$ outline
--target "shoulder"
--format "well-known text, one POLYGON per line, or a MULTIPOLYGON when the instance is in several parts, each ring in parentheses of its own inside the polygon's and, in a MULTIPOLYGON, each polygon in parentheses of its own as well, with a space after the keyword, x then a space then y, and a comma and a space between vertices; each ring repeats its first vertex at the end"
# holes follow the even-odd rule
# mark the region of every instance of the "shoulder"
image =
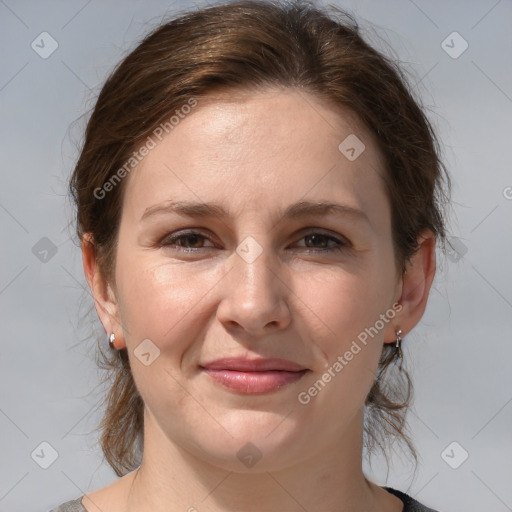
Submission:
POLYGON ((398 497, 404 504, 403 512, 438 512, 434 510, 425 506, 414 499, 408 495, 400 491, 388 487, 384 487, 388 492, 398 497))
POLYGON ((50 511, 48 512, 88 512, 82 504, 82 496, 74 500, 68 501, 58 506, 50 511))

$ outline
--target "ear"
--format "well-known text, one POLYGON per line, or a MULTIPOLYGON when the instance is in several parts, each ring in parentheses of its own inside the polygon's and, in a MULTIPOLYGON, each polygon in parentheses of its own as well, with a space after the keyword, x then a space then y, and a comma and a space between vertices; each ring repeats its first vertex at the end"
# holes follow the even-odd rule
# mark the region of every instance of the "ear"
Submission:
POLYGON ((107 281, 101 272, 97 261, 96 250, 91 233, 86 233, 82 238, 82 252, 84 272, 93 296, 97 313, 104 328, 107 334, 114 333, 116 338, 115 345, 115 349, 121 349, 126 347, 123 330, 120 320, 118 307, 113 288, 107 281))
POLYGON ((435 236, 431 230, 427 229, 420 233, 418 237, 418 249, 409 259, 406 263, 405 272, 401 279, 401 290, 399 289, 397 301, 402 307, 399 313, 395 317, 393 325, 389 325, 395 332, 385 333, 387 334, 385 343, 393 343, 396 339, 395 331, 402 329, 402 338, 406 335, 418 324, 422 317, 426 308, 427 301, 436 270, 436 264, 435 245, 436 241, 435 236))

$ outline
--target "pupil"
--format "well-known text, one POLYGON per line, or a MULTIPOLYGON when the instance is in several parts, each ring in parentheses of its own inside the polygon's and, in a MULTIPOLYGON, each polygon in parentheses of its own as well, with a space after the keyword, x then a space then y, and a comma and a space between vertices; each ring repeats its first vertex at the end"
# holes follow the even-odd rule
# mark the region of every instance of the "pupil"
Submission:
POLYGON ((192 238, 192 243, 188 243, 187 245, 190 245, 194 246, 195 244, 193 240, 195 240, 195 242, 198 242, 199 238, 198 235, 188 235, 185 237, 187 241, 190 241, 192 238))
POLYGON ((308 235, 308 238, 314 242, 315 240, 317 241, 321 240, 320 241, 324 238, 323 235, 316 235, 312 234, 314 235, 308 235))

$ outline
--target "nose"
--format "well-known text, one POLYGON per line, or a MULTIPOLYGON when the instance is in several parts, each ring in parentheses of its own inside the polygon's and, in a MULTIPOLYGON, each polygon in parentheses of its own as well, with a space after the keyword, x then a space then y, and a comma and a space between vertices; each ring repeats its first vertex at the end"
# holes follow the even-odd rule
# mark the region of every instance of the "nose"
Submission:
POLYGON ((271 332, 284 329, 290 324, 291 316, 289 305, 289 299, 292 293, 286 282, 286 277, 276 256, 271 254, 271 249, 260 246, 264 249, 255 259, 251 258, 245 259, 238 254, 233 254, 233 266, 223 280, 222 297, 217 310, 217 319, 228 329, 237 329, 255 337, 267 335, 271 332))

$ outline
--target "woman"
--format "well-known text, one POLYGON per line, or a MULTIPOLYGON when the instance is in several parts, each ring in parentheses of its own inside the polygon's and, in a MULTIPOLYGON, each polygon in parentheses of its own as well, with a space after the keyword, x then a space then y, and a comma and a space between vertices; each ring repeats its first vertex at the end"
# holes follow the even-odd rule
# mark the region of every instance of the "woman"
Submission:
POLYGON ((337 17, 309 4, 242 1, 185 13, 156 29, 117 67, 102 89, 87 127, 84 145, 69 185, 77 206, 77 230, 81 243, 85 273, 112 352, 104 357, 115 375, 101 428, 103 454, 121 479, 60 506, 57 511, 119 512, 132 511, 341 511, 390 512, 431 510, 400 491, 376 485, 363 475, 362 450, 385 445, 396 437, 408 443, 404 420, 410 393, 409 380, 402 363, 401 341, 422 318, 435 272, 435 245, 443 242, 445 231, 441 205, 449 180, 439 159, 435 134, 396 66, 361 39, 355 21, 343 13, 337 17))

